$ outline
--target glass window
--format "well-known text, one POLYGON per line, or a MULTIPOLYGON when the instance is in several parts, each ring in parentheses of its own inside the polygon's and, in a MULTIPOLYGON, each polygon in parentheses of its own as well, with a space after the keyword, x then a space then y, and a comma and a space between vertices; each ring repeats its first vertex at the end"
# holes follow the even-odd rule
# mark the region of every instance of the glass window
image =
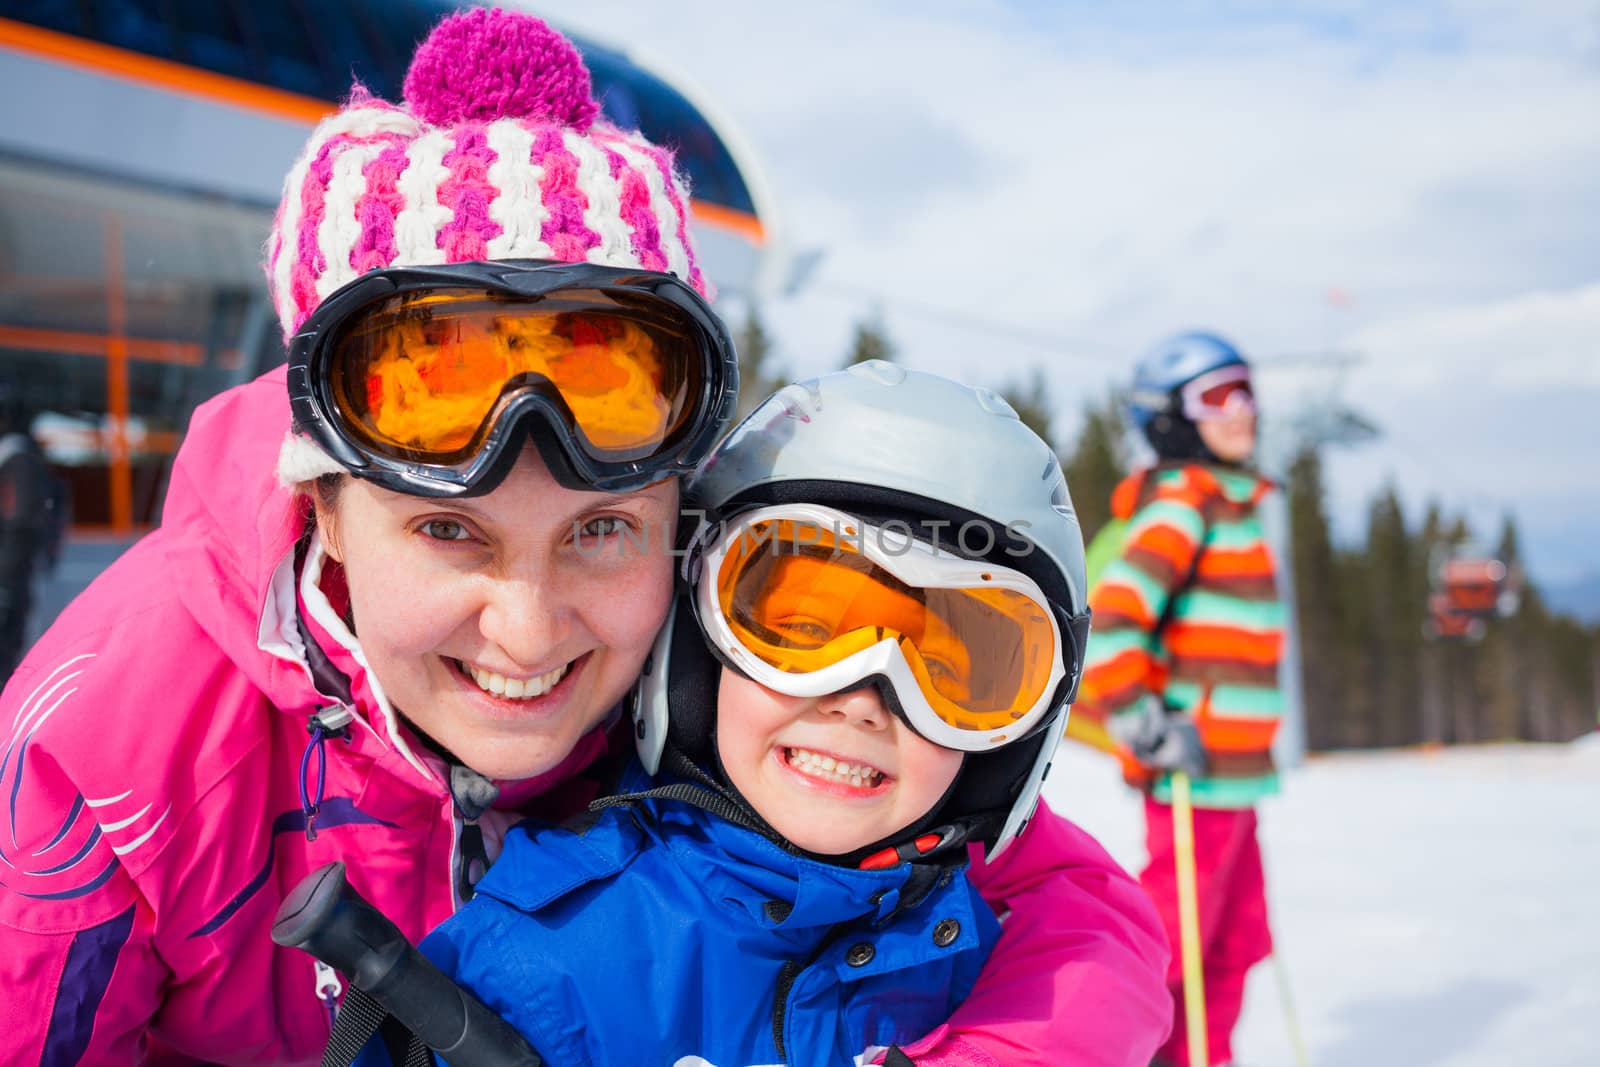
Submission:
POLYGON ((230 5, 220 0, 173 0, 182 57, 192 64, 216 72, 246 79, 259 79, 260 75, 253 67, 250 54, 244 43, 235 13, 230 5))
POLYGON ((85 329, 104 333, 107 327, 104 296, 104 252, 100 214, 81 194, 41 181, 16 178, 5 168, 6 178, 0 182, 0 271, 7 281, 0 288, 0 322, 9 327, 36 330, 85 329))
POLYGON ((6 5, 5 17, 34 25, 67 33, 82 33, 86 26, 78 0, 19 0, 6 5))
POLYGON ((95 0, 94 6, 97 24, 93 32, 98 39, 123 48, 165 58, 175 58, 172 30, 172 18, 165 0, 95 0))
POLYGON ((84 175, 45 165, 0 159, 0 267, 8 281, 0 290, 0 377, 22 384, 31 409, 40 413, 33 426, 53 466, 67 476, 73 487, 75 524, 131 532, 157 521, 174 452, 195 405, 225 388, 248 379, 283 356, 275 317, 267 303, 258 259, 271 219, 268 209, 84 175), (119 425, 126 452, 114 449, 119 425))
POLYGON ((372 35, 362 24, 355 9, 350 4, 323 4, 311 6, 307 11, 311 32, 324 46, 336 99, 344 99, 354 81, 358 81, 374 94, 385 99, 398 100, 401 62, 392 60, 380 61, 372 35))
POLYGON ((261 55, 261 64, 267 84, 293 92, 330 100, 342 94, 333 90, 320 62, 320 53, 308 32, 299 4, 283 0, 269 3, 248 3, 242 6, 241 15, 248 32, 252 32, 261 55))
POLYGON ((351 5, 352 13, 365 28, 380 60, 393 74, 390 91, 379 95, 398 101, 401 82, 416 46, 444 15, 456 9, 455 3, 426 0, 420 2, 394 3, 389 0, 359 0, 351 5))

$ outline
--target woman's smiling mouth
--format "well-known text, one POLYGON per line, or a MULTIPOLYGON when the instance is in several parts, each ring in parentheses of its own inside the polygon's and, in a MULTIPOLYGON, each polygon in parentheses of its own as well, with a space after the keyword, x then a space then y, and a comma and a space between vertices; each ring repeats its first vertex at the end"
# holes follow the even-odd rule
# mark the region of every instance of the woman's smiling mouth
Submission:
POLYGON ((569 662, 542 674, 527 679, 509 678, 499 673, 479 668, 459 660, 453 660, 462 674, 470 678, 480 689, 498 698, 512 700, 528 700, 543 696, 556 686, 566 675, 573 665, 569 662))

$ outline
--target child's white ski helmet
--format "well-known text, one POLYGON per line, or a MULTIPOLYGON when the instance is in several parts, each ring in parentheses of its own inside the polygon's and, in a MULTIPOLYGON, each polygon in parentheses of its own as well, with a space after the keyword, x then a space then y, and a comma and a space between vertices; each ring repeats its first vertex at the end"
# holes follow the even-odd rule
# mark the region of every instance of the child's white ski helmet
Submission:
MULTIPOLYGON (((1060 632, 1065 673, 1050 699, 1049 711, 1024 736, 994 750, 969 754, 953 788, 929 819, 895 837, 898 842, 930 826, 960 824, 963 839, 985 840, 991 857, 1022 830, 1031 816, 1079 681, 1088 626, 1084 553, 1080 530, 1058 460, 1051 448, 1021 422, 1009 404, 992 392, 881 361, 870 361, 780 390, 749 415, 710 455, 685 487, 687 522, 702 540, 724 522, 753 508, 804 503, 836 508, 870 523, 899 522, 952 553, 1020 571, 1043 591, 1060 632)), ((686 596, 680 596, 641 679, 633 709, 639 753, 653 773, 669 748, 701 768, 715 767, 714 711, 718 662, 707 648, 686 596)), ((685 578, 697 578, 697 545, 692 543, 685 559, 685 578)))

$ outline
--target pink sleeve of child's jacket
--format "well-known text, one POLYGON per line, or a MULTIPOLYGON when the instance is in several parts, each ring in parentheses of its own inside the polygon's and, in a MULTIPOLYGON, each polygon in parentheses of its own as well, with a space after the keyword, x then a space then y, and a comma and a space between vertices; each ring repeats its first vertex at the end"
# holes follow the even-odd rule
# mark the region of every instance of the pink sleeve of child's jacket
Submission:
POLYGON ((921 1067, 1145 1067, 1170 1030, 1172 1002, 1165 980, 1170 950, 1155 911, 1138 884, 1084 831, 1041 805, 1026 829, 991 865, 981 862, 975 850, 969 876, 1003 921, 1003 931, 971 994, 946 1024, 904 1050, 921 1067))

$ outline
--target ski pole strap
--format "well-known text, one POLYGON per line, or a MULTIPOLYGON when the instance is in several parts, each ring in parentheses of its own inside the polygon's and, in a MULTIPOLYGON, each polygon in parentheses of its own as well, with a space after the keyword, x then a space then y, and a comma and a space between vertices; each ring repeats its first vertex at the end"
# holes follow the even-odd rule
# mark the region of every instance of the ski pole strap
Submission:
POLYGON ((359 986, 351 985, 336 1019, 321 1061, 321 1067, 349 1067, 375 1034, 379 1035, 392 1063, 399 1067, 432 1067, 432 1055, 427 1046, 359 986))
MULTIPOLYGON (((334 1026, 345 1025, 326 1064, 346 1067, 374 1033, 383 1033, 388 1046, 392 1032, 381 1015, 391 1013, 454 1067, 544 1067, 543 1060, 514 1027, 428 960, 389 919, 366 902, 346 881, 344 864, 336 860, 306 876, 282 902, 270 933, 276 945, 304 950, 348 977, 351 990, 345 1001, 357 1005, 349 1022, 342 1011, 334 1026), (377 1008, 360 1006, 357 989, 376 1002, 377 1008)), ((411 1050, 409 1036, 395 1041, 396 1065, 428 1064, 431 1056, 411 1050)))

